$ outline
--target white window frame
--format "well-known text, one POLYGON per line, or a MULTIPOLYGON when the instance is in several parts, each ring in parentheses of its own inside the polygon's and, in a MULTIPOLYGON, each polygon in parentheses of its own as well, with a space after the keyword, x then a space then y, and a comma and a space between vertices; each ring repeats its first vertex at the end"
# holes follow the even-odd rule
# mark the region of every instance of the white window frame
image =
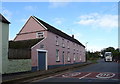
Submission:
POLYGON ((67 48, 70 49, 69 45, 69 41, 67 41, 67 48))
POLYGON ((56 39, 56 46, 59 46, 58 39, 60 37, 56 36, 55 41, 56 39))
POLYGON ((76 61, 76 57, 74 52, 73 57, 74 57, 73 60, 76 61))
POLYGON ((56 46, 59 46, 57 39, 56 41, 56 46))
POLYGON ((65 42, 63 38, 62 41, 62 47, 65 48, 65 46, 64 42, 65 42))
POLYGON ((37 32, 36 34, 36 38, 43 38, 44 36, 44 32, 37 32), (39 34, 40 33, 42 34, 39 34))
POLYGON ((65 44, 63 43, 62 42, 62 47, 65 48, 65 44))
POLYGON ((80 62, 82 60, 81 57, 81 53, 80 56, 80 62))
POLYGON ((70 56, 70 52, 67 53, 68 58, 67 56, 67 61, 70 62, 71 60, 70 56))
POLYGON ((60 61, 59 56, 59 51, 60 50, 56 49, 56 61, 60 61))

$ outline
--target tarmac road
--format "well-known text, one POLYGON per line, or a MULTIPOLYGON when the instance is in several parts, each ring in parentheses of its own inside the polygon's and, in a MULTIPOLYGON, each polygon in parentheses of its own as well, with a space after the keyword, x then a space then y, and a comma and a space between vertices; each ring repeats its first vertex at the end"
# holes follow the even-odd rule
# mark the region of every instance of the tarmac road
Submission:
POLYGON ((117 72, 119 72, 118 69, 118 63, 114 62, 104 62, 104 60, 103 59, 99 60, 97 64, 93 64, 85 67, 81 69, 73 71, 60 74, 46 78, 38 80, 31 81, 33 82, 30 84, 33 84, 43 82, 109 82, 118 83, 120 78, 120 74, 117 72))

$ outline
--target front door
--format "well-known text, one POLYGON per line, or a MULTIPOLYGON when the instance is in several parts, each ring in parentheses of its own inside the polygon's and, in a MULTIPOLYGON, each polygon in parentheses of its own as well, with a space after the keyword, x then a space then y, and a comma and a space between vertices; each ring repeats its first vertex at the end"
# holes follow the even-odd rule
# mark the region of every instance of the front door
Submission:
POLYGON ((38 66, 39 70, 46 70, 46 52, 44 52, 38 51, 38 66))

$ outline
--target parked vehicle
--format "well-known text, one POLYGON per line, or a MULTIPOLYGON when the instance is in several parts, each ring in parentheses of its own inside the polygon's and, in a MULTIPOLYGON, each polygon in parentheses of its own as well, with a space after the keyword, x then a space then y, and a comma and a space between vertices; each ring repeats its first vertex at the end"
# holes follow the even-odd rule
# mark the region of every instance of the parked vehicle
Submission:
POLYGON ((113 57, 112 52, 105 52, 104 56, 105 62, 109 61, 113 61, 113 57))

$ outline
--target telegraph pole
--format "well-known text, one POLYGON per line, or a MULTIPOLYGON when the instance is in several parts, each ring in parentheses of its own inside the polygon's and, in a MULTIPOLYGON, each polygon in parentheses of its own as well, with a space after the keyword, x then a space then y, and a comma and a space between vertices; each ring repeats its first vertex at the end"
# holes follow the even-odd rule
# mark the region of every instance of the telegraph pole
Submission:
POLYGON ((85 43, 85 44, 86 56, 86 63, 87 61, 87 55, 88 57, 87 52, 87 46, 88 42, 85 43))

